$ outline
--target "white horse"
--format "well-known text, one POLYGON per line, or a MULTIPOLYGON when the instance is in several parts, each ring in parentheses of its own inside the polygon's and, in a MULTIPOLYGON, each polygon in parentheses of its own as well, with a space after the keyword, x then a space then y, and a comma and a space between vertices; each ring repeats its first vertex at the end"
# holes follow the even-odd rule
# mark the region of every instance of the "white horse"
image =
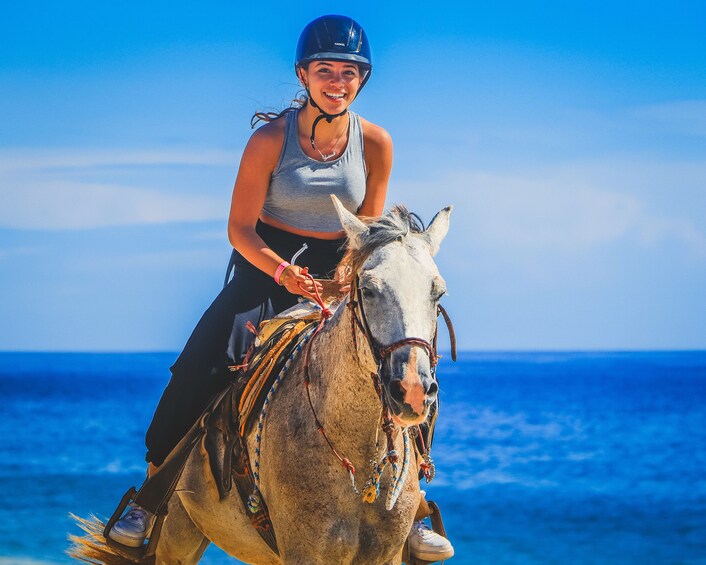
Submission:
MULTIPOLYGON (((222 501, 215 501, 208 483, 204 455, 197 448, 192 452, 171 502, 156 550, 157 564, 196 564, 210 542, 242 561, 254 564, 399 564, 420 498, 417 458, 409 455, 409 442, 404 428, 424 422, 439 390, 434 376, 435 352, 431 344, 436 333, 438 301, 446 289, 433 258, 448 230, 451 207, 441 210, 425 231, 405 208, 398 207, 379 219, 365 223, 333 200, 348 238, 348 251, 344 262, 351 275, 352 291, 311 341, 309 355, 300 354, 289 367, 269 405, 259 442, 256 429, 246 439, 251 458, 259 448, 259 493, 267 503, 280 554, 273 552, 251 525, 235 488, 222 501), (387 437, 380 424, 383 413, 389 416, 387 427, 399 458, 396 466, 388 465, 381 476, 381 496, 370 504, 354 493, 349 474, 325 440, 329 440, 339 454, 357 468, 356 481, 360 491, 373 469, 388 453, 387 437), (323 435, 317 427, 315 417, 326 428, 323 435), (395 488, 394 496, 386 497, 388 489, 395 488)), ((74 548, 74 557, 109 563, 128 563, 113 557, 85 553, 74 548)), ((374 479, 364 492, 369 502, 374 496, 374 479)))

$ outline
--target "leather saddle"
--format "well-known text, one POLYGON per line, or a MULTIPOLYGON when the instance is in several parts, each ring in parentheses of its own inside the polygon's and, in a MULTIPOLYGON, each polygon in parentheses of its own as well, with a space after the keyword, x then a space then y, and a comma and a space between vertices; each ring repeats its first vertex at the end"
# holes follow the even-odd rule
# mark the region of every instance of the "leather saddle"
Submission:
POLYGON ((262 323, 252 346, 245 359, 245 366, 238 367, 233 373, 234 377, 225 389, 215 397, 197 421, 167 457, 156 473, 145 481, 138 490, 132 487, 127 491, 104 529, 105 542, 123 556, 135 562, 141 562, 154 554, 169 502, 191 452, 198 444, 208 463, 207 467, 217 488, 216 500, 223 500, 230 492, 234 483, 252 524, 271 549, 279 555, 275 536, 264 499, 256 511, 251 510, 247 501, 255 486, 245 438, 258 418, 268 392, 287 360, 293 353, 302 339, 319 321, 321 312, 306 305, 293 308, 285 314, 262 323), (132 501, 154 514, 157 518, 147 545, 139 548, 126 547, 107 535, 132 501))

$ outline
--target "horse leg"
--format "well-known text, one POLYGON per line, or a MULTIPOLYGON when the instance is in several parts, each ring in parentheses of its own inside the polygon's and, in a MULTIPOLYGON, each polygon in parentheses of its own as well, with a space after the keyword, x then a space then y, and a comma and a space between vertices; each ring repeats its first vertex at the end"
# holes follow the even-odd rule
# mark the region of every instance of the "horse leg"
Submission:
POLYGON ((168 513, 163 526, 156 554, 156 565, 194 565, 198 563, 210 542, 198 529, 189 517, 178 496, 172 496, 168 509, 168 513))
POLYGON ((385 565, 401 565, 403 562, 403 549, 401 549, 399 553, 391 560, 385 565))

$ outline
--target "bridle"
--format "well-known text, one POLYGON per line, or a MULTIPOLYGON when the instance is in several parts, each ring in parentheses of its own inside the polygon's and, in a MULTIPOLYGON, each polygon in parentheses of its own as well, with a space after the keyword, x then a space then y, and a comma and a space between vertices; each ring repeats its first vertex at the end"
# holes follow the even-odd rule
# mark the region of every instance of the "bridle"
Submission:
MULTIPOLYGON (((362 291, 359 282, 359 278, 357 274, 351 286, 347 307, 351 310, 351 326, 354 345, 357 351, 357 327, 366 338, 377 366, 378 378, 383 361, 396 350, 407 345, 416 346, 425 350, 429 358, 432 374, 435 379, 436 364, 440 356, 437 351, 438 324, 435 329, 434 337, 431 343, 424 339, 416 337, 406 337, 385 346, 381 345, 372 333, 364 309, 362 291)), ((450 334, 452 359, 456 362, 456 346, 455 333, 449 316, 441 305, 437 303, 437 315, 442 314, 450 334)))
MULTIPOLYGON (((360 287, 358 274, 352 282, 346 306, 351 312, 351 328, 356 356, 358 352, 357 330, 361 331, 366 338, 378 369, 370 374, 376 393, 382 405, 382 428, 387 437, 387 455, 383 458, 384 464, 396 465, 398 457, 394 444, 396 426, 390 414, 389 403, 386 399, 383 390, 380 374, 383 362, 396 350, 407 345, 422 347, 429 357, 433 379, 436 380, 435 372, 439 357, 437 350, 438 324, 432 342, 416 337, 406 337, 385 346, 380 345, 377 339, 372 334, 364 309, 362 291, 360 287)), ((310 393, 310 376, 309 371, 311 346, 316 336, 332 316, 332 311, 324 304, 314 284, 315 294, 308 293, 322 309, 321 319, 306 345, 304 365, 304 382, 309 404, 318 430, 329 446, 334 455, 348 472, 354 492, 358 493, 355 481, 355 468, 348 458, 341 455, 327 435, 325 429, 316 412, 310 393)), ((455 334, 451 320, 444 308, 437 303, 437 315, 442 314, 450 335, 452 360, 456 361, 456 345, 455 334)), ((408 461, 408 449, 405 453, 405 468, 408 461)), ((396 487, 398 495, 401 484, 396 487)), ((370 490, 370 486, 366 483, 366 490, 370 490)), ((408 438, 405 434, 405 445, 408 438)), ((380 474, 382 469, 378 466, 380 474)), ((307 275, 313 281, 313 277, 307 275)), ((379 486, 379 475, 377 479, 379 486)))

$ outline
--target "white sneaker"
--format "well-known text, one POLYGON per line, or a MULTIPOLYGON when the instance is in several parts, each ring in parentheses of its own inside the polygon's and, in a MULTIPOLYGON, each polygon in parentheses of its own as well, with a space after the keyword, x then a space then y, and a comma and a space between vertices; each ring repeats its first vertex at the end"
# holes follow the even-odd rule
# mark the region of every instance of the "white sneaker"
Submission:
POLYGON ((411 554, 416 558, 421 560, 433 562, 440 561, 451 558, 454 554, 454 550, 448 539, 436 533, 423 521, 414 521, 409 537, 411 554))
POLYGON ((130 503, 127 511, 123 517, 117 521, 108 534, 110 538, 124 545, 131 547, 138 547, 142 546, 151 529, 154 522, 154 516, 144 509, 134 503, 130 503))

